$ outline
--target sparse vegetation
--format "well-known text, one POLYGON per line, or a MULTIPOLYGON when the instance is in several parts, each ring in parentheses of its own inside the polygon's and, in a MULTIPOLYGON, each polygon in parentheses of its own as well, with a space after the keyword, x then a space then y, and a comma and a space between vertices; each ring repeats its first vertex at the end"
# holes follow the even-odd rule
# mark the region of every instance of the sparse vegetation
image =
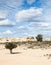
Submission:
POLYGON ((27 37, 27 39, 34 39, 34 37, 27 37))
POLYGON ((38 40, 36 41, 42 42, 43 36, 40 34, 38 34, 36 38, 38 40))
POLYGON ((16 44, 12 42, 9 42, 5 44, 5 48, 10 50, 11 55, 12 53, 12 49, 16 48, 18 46, 16 44))
POLYGON ((49 60, 51 58, 51 54, 47 54, 43 56, 47 56, 49 60))

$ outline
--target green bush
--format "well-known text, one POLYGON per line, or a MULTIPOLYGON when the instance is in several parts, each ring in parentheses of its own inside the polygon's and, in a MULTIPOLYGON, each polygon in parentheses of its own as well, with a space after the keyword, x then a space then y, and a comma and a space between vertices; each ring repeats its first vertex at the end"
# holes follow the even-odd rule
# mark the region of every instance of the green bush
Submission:
POLYGON ((12 53, 12 49, 16 48, 18 46, 16 44, 12 42, 9 42, 5 44, 5 48, 10 50, 11 55, 12 53))
POLYGON ((43 36, 40 34, 38 34, 36 38, 38 40, 36 41, 42 42, 43 36))

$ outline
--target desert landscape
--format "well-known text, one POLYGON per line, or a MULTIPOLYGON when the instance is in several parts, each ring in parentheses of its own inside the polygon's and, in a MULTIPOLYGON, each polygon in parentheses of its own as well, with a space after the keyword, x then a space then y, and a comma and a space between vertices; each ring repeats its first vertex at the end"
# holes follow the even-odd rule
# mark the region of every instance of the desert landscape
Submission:
MULTIPOLYGON (((7 49, 5 48, 5 44, 3 43, 4 44, 0 44, 0 65, 51 65, 51 49, 50 42, 47 44, 43 42, 45 44, 43 45, 41 41, 41 43, 39 42, 40 43, 35 43, 35 42, 31 44, 26 42, 26 43, 17 44, 17 48, 13 49, 13 52, 15 53, 11 54, 10 53, 9 49, 7 49)), ((7 39, 6 42, 8 42, 7 39)))
POLYGON ((51 0, 0 0, 0 65, 51 65, 51 0))

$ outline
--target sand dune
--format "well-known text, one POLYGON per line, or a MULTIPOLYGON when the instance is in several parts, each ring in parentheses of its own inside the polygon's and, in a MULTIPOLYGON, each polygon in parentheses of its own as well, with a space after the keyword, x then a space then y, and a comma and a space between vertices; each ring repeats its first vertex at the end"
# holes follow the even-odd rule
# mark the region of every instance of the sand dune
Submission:
POLYGON ((10 50, 4 49, 4 46, 3 49, 0 49, 0 65, 51 65, 51 59, 47 59, 49 58, 43 55, 46 54, 50 54, 51 53, 51 49, 24 49, 23 47, 19 47, 13 50, 13 52, 18 52, 15 54, 10 54, 9 51, 10 50))

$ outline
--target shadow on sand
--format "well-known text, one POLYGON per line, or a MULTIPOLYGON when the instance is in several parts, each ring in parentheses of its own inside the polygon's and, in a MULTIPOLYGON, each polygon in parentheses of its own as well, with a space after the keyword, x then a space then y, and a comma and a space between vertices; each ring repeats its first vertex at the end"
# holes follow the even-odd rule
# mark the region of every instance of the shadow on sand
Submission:
POLYGON ((21 54, 21 52, 12 52, 12 54, 21 54))

